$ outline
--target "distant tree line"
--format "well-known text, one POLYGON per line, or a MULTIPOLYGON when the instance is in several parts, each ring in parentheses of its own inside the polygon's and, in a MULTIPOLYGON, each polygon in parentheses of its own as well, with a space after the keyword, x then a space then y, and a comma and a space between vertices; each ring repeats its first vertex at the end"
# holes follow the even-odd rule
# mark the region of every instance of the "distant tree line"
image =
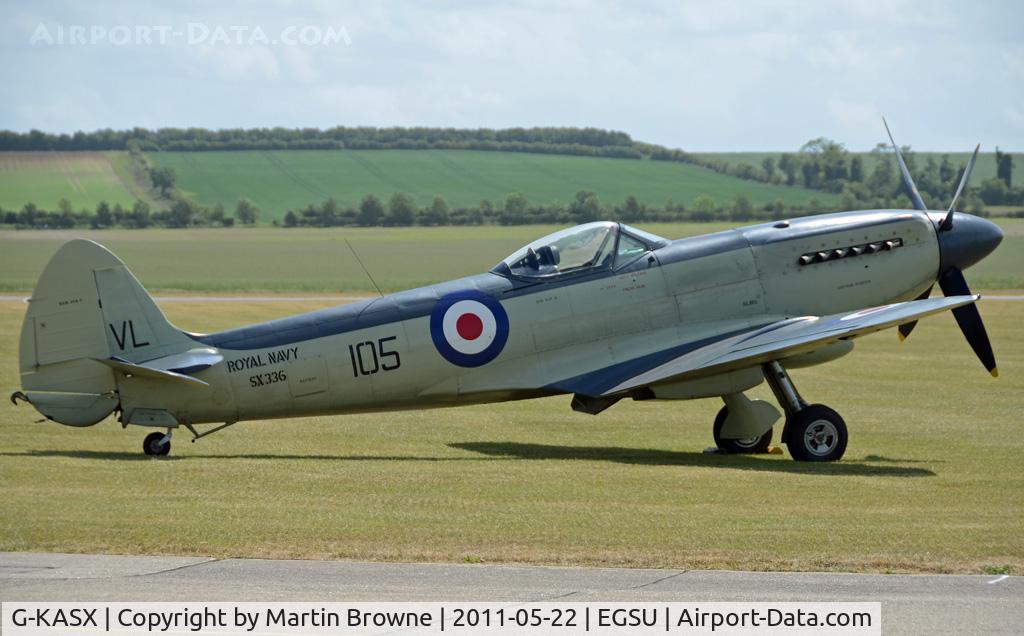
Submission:
POLYGON ((627 133, 592 128, 546 127, 500 129, 408 128, 399 127, 385 128, 339 126, 327 129, 311 128, 270 128, 234 129, 176 128, 82 131, 69 134, 56 134, 33 130, 21 133, 6 130, 0 131, 0 151, 77 151, 90 150, 195 151, 259 150, 404 149, 456 149, 596 156, 639 159, 644 155, 627 133))
MULTIPOLYGON (((673 156, 672 160, 687 161, 734 177, 779 185, 797 186, 842 195, 845 208, 904 208, 911 207, 894 154, 888 144, 879 144, 871 151, 874 167, 869 171, 865 168, 863 156, 848 151, 843 144, 824 138, 818 138, 805 143, 798 152, 765 157, 758 167, 749 163, 734 163, 692 155, 673 156)), ((954 164, 949 155, 942 155, 938 161, 931 155, 923 162, 908 146, 900 149, 923 199, 931 209, 947 208, 959 182, 966 164, 954 164)), ((1013 158, 1009 155, 996 148, 997 176, 968 187, 957 207, 979 213, 986 205, 1024 205, 1024 188, 1012 186, 1013 158)))
POLYGON ((0 209, 0 222, 22 229, 65 229, 78 228, 107 229, 111 228, 138 229, 153 227, 177 228, 196 227, 233 227, 237 222, 243 225, 255 225, 259 216, 259 209, 247 199, 237 201, 233 216, 228 214, 221 203, 211 207, 199 205, 187 197, 174 197, 166 209, 154 210, 147 202, 138 200, 130 207, 124 207, 119 203, 112 205, 105 201, 99 202, 94 209, 83 208, 76 210, 67 199, 60 199, 56 210, 43 210, 33 203, 27 203, 19 211, 0 209))
POLYGON ((807 213, 809 208, 818 211, 826 211, 818 201, 812 201, 806 206, 788 206, 780 201, 755 207, 744 195, 722 205, 707 195, 698 196, 690 205, 669 201, 662 206, 647 205, 631 195, 620 203, 606 204, 592 191, 578 191, 569 203, 532 203, 521 193, 510 193, 501 201, 496 202, 486 199, 471 207, 451 207, 444 197, 436 196, 426 206, 418 206, 411 195, 401 192, 394 193, 385 201, 374 195, 368 195, 356 206, 343 206, 333 199, 287 211, 280 225, 287 227, 377 226, 392 227, 415 226, 479 225, 576 224, 605 219, 613 219, 629 223, 651 222, 710 221, 729 221, 742 222, 773 219, 790 214, 807 213))
MULTIPOLYGON (((384 227, 482 225, 573 224, 605 219, 613 219, 629 223, 693 221, 697 222, 720 221, 742 222, 776 219, 784 216, 831 211, 814 199, 804 206, 776 202, 755 207, 745 196, 721 203, 706 195, 699 196, 689 205, 669 201, 661 206, 645 204, 632 195, 619 203, 605 204, 593 191, 579 191, 569 203, 532 203, 521 193, 510 193, 501 201, 484 200, 472 207, 451 207, 443 196, 434 196, 426 206, 420 206, 410 194, 396 191, 385 201, 374 195, 366 195, 358 205, 342 205, 333 199, 287 211, 281 221, 274 220, 272 225, 287 227, 384 227)), ((202 206, 185 197, 174 196, 166 210, 154 210, 145 202, 137 200, 131 208, 101 202, 93 209, 76 209, 64 198, 56 210, 43 210, 30 202, 17 211, 0 209, 0 221, 17 228, 56 229, 82 228, 103 229, 111 228, 140 229, 150 227, 180 228, 195 227, 231 227, 237 224, 252 225, 258 221, 260 211, 249 199, 238 200, 232 215, 222 205, 202 206)))

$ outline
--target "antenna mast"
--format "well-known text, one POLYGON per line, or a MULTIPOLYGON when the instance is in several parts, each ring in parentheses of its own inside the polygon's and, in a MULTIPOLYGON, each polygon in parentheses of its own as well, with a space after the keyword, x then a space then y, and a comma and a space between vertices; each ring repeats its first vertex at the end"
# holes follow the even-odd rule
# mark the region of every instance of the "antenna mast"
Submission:
POLYGON ((384 295, 368 270, 347 238, 344 238, 345 243, 349 248, 362 269, 369 279, 381 297, 385 296, 384 295))

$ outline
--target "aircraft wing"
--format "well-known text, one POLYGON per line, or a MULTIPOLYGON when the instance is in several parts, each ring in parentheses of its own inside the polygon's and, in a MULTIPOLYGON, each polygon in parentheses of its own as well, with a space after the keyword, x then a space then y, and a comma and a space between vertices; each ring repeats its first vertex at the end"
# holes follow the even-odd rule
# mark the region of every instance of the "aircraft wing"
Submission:
POLYGON ((910 301, 835 315, 794 317, 708 342, 649 369, 621 379, 609 388, 606 374, 600 391, 586 394, 607 396, 665 381, 705 376, 720 372, 760 365, 770 361, 810 352, 837 341, 855 338, 974 302, 978 299, 977 294, 910 301))

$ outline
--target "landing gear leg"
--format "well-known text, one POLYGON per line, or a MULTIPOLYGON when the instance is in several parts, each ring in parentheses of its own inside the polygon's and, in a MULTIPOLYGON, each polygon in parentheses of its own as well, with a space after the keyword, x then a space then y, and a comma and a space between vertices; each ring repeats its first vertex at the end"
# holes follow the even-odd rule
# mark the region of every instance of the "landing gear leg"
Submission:
POLYGON ((143 447, 144 453, 149 456, 165 456, 169 454, 171 446, 172 431, 168 430, 166 434, 162 434, 158 432, 151 433, 144 438, 143 447))
POLYGON ((842 417, 832 409, 820 404, 807 404, 796 389, 788 374, 778 361, 772 361, 762 366, 765 378, 786 414, 786 422, 782 438, 794 460, 823 462, 839 460, 843 455, 847 446, 848 436, 847 428, 842 417))

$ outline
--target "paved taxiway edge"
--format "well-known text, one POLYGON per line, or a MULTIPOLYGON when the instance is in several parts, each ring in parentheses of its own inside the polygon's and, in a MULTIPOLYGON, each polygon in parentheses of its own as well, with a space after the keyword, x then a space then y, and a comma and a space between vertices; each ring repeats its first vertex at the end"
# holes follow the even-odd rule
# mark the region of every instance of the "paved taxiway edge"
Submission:
POLYGON ((794 572, 787 573, 462 564, 371 563, 348 561, 313 561, 58 554, 48 553, 0 553, 0 601, 447 601, 623 601, 627 602, 790 601, 882 601, 884 631, 904 633, 1017 633, 1024 620, 1024 579, 1018 577, 957 575, 894 575, 794 572))

